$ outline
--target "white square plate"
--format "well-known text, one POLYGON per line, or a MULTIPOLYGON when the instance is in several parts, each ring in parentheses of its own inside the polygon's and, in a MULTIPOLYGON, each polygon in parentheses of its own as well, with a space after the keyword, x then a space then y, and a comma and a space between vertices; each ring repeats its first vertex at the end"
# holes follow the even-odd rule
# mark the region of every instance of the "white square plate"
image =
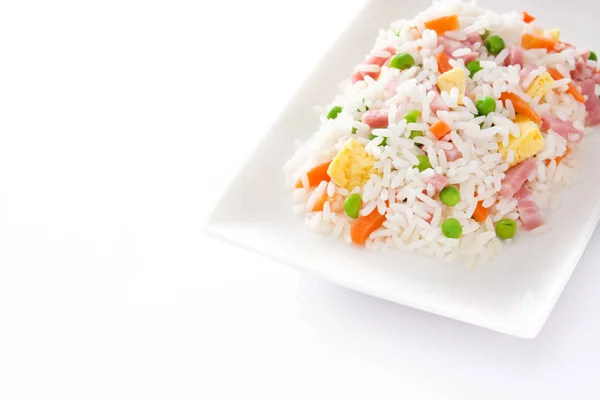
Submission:
MULTIPOLYGON (((489 263, 474 269, 467 267, 459 262, 447 263, 431 258, 394 251, 375 253, 356 248, 311 231, 300 218, 292 214, 291 194, 284 184, 282 166, 294 152, 294 138, 306 139, 318 126, 318 118, 313 111, 313 106, 329 104, 336 93, 338 83, 349 76, 355 64, 360 61, 372 46, 379 29, 388 26, 391 21, 405 17, 411 18, 427 5, 414 1, 371 0, 326 55, 296 94, 232 183, 210 218, 207 229, 210 233, 293 266, 316 273, 334 283, 401 304, 524 338, 533 338, 538 334, 579 260, 600 217, 600 174, 595 166, 600 152, 600 141, 587 136, 577 154, 582 163, 579 183, 559 193, 560 207, 546 219, 555 229, 542 235, 522 234, 489 263)), ((593 47, 593 37, 600 37, 597 19, 600 9, 600 2, 573 0, 548 7, 546 0, 527 1, 527 10, 538 17, 543 25, 549 27, 560 26, 567 41, 583 46, 593 47)), ((482 5, 504 12, 524 7, 519 1, 504 1, 499 10, 497 2, 479 1, 482 5)))

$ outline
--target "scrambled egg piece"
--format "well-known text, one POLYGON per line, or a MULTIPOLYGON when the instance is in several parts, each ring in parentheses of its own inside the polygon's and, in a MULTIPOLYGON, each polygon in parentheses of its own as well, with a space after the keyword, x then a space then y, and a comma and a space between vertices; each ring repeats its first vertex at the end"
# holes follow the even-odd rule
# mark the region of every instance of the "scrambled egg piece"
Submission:
POLYGON ((545 33, 545 36, 547 36, 557 41, 560 40, 560 36, 561 32, 560 29, 556 28, 554 29, 546 29, 544 33, 545 33))
POLYGON ((535 78, 525 93, 531 97, 535 97, 544 95, 549 92, 552 88, 555 81, 548 72, 547 72, 535 78))
POLYGON ((463 69, 459 68, 454 68, 440 75, 437 80, 437 85, 440 90, 445 91, 449 93, 451 89, 455 87, 458 88, 459 93, 458 102, 459 104, 463 104, 463 98, 465 93, 466 83, 466 74, 463 69))
POLYGON ((507 147, 502 146, 502 144, 499 144, 499 151, 504 159, 508 157, 509 150, 513 150, 514 154, 514 158, 510 165, 513 166, 535 155, 544 148, 544 139, 537 125, 529 119, 520 115, 514 121, 518 126, 520 130, 520 134, 519 138, 511 137, 507 147))
POLYGON ((370 175, 374 170, 373 166, 375 162, 374 158, 366 152, 365 147, 360 143, 354 139, 349 139, 334 158, 328 168, 327 173, 338 186, 351 190, 357 186, 362 186, 370 179, 370 175))

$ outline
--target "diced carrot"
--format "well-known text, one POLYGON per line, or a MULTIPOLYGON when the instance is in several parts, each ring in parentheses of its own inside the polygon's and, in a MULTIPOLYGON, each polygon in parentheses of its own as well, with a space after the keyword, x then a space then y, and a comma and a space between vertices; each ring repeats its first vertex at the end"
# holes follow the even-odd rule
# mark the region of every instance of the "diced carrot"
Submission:
POLYGON ((441 120, 439 120, 439 121, 435 123, 430 127, 430 131, 436 138, 440 140, 449 133, 451 132, 451 128, 445 121, 441 120))
POLYGON ((524 49, 539 49, 543 48, 549 51, 553 51, 558 43, 556 40, 544 36, 527 33, 522 36, 521 45, 524 49))
POLYGON ((581 103, 585 103, 585 98, 582 93, 578 90, 572 82, 568 84, 568 88, 566 92, 570 94, 575 100, 581 103))
POLYGON ((385 215, 380 215, 376 207, 371 213, 365 216, 360 216, 351 226, 350 230, 352 241, 356 244, 362 246, 365 244, 370 234, 382 226, 383 223, 386 219, 385 215))
POLYGON ((339 193, 335 193, 333 197, 329 197, 326 190, 324 191, 321 197, 318 199, 313 207, 312 212, 323 211, 324 204, 328 201, 330 206, 330 211, 336 213, 341 212, 343 208, 343 197, 339 193))
POLYGON ((472 217, 478 222, 484 222, 487 218, 489 214, 489 209, 484 207, 483 206, 483 201, 479 201, 476 207, 472 217))
MULTIPOLYGON (((568 83, 568 88, 566 92, 570 94, 576 101, 583 103, 585 103, 585 98, 572 82, 568 83)), ((555 80, 559 80, 564 78, 564 77, 558 70, 554 68, 550 68, 548 71, 553 79, 555 80)))
POLYGON ((525 23, 529 23, 533 22, 536 18, 525 11, 523 11, 522 14, 522 19, 525 23))
POLYGON ((460 25, 458 17, 456 14, 451 15, 435 19, 425 22, 425 28, 436 31, 438 35, 442 35, 446 32, 460 29, 460 25))
POLYGON ((559 80, 564 78, 564 77, 558 70, 554 68, 552 68, 548 69, 548 71, 551 76, 554 80, 559 80))
POLYGON ((500 98, 504 104, 507 100, 511 100, 513 106, 516 112, 528 118, 538 125, 542 124, 539 114, 522 99, 516 94, 507 92, 503 92, 500 97, 500 98))
MULTIPOLYGON (((307 175, 310 187, 314 187, 318 185, 323 181, 330 181, 330 177, 327 173, 331 161, 318 165, 307 172, 307 175)), ((301 178, 296 183, 295 188, 302 188, 303 184, 301 178)))
POLYGON ((438 69, 440 73, 444 73, 454 68, 450 65, 449 61, 450 59, 447 54, 442 51, 436 56, 438 67, 438 69))

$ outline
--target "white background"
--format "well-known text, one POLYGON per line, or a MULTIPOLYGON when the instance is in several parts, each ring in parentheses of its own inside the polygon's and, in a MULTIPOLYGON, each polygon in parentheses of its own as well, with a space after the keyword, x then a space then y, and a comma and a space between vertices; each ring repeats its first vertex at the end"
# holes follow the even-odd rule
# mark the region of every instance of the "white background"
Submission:
POLYGON ((266 399, 594 399, 600 398, 600 289, 600 233, 596 234, 541 335, 533 341, 512 338, 379 300, 329 284, 206 236, 202 228, 208 214, 243 161, 309 71, 361 6, 359 0, 247 1, 220 2, 107 0, 103 1, 33 1, 3 2, 0 11, 0 399, 246 399, 253 395, 266 399))

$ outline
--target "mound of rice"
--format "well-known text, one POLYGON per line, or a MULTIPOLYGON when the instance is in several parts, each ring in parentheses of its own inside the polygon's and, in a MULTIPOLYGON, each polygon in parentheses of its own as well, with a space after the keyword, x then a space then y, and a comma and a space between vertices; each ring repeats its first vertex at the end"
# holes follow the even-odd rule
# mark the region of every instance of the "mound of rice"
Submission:
POLYGON ((340 85, 340 92, 328 107, 316 107, 321 123, 306 143, 301 144, 284 168, 295 204, 295 213, 303 216, 310 228, 373 250, 397 248, 451 260, 461 256, 486 260, 513 239, 501 240, 495 230, 495 223, 506 218, 517 222, 517 237, 526 230, 541 231, 547 229, 542 218, 555 207, 551 193, 559 186, 574 181, 577 147, 584 136, 584 126, 600 124, 600 102, 597 97, 600 82, 595 55, 590 58, 590 51, 560 41, 558 29, 541 29, 524 13, 498 14, 479 7, 474 2, 440 1, 411 20, 399 20, 380 32, 370 53, 355 69, 351 77, 340 85), (517 142, 525 126, 518 123, 522 113, 544 143, 516 164, 520 146, 534 146, 517 142), (450 207, 440 200, 440 189, 452 185, 460 192, 460 203, 450 207), (455 218, 463 229, 459 238, 446 237, 441 227, 448 218, 455 218), (361 199, 359 215, 349 216, 343 204, 350 194, 358 194, 361 199), (496 101, 495 111, 482 116, 475 103, 486 95, 496 101), (499 36, 504 42, 504 48, 495 55, 490 52, 484 40, 489 35, 499 36), (390 65, 394 56, 403 53, 413 56, 414 64, 398 68, 390 65), (431 127, 442 120, 449 127, 449 133, 441 135, 431 127), (465 81, 441 84, 449 70, 465 81), (419 111, 416 123, 402 117, 410 110, 419 111), (459 25, 443 28, 451 17, 459 25), (479 61, 479 71, 473 72, 472 61, 479 61), (425 168, 418 168, 424 156, 428 162, 425 168), (313 170, 327 167, 327 176, 313 170), (355 158, 341 160, 349 151, 355 158), (356 238, 368 234, 366 241, 356 238), (513 177, 526 174, 520 181, 513 177), (540 92, 534 85, 546 87, 540 92), (523 104, 515 104, 515 95, 523 104), (365 162, 370 168, 365 176, 365 162))

